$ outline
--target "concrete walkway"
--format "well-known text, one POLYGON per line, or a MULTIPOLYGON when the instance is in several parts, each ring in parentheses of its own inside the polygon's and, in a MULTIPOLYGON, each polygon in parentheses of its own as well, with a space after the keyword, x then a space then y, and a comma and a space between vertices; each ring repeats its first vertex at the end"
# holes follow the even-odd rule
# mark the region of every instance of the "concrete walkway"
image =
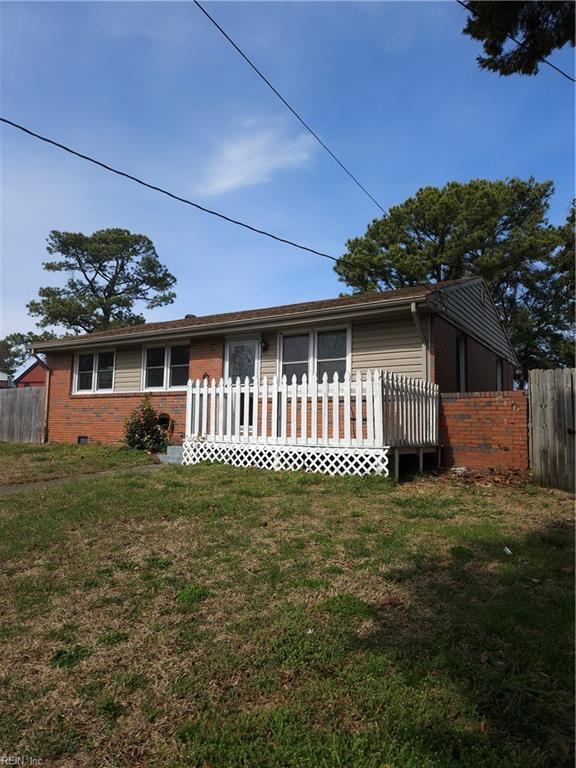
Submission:
POLYGON ((120 468, 122 469, 107 470, 95 473, 70 475, 51 479, 0 486, 0 497, 31 490, 36 490, 64 484, 72 481, 97 479, 131 473, 146 473, 160 470, 167 465, 161 464, 148 464, 139 466, 120 468))

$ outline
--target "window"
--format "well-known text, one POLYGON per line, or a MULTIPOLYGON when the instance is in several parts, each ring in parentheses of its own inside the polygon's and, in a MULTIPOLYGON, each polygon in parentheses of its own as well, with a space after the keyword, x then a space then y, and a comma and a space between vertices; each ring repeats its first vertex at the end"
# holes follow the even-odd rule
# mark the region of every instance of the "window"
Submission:
POLYGON ((174 346, 170 348, 170 387, 182 386, 186 386, 189 376, 189 349, 187 345, 181 346, 174 346))
POLYGON ((107 352, 105 353, 99 353, 97 356, 98 363, 97 368, 97 379, 96 390, 112 389, 113 385, 114 363, 115 352, 107 352))
POLYGON ((347 334, 346 330, 339 330, 335 331, 318 332, 316 348, 317 350, 317 376, 321 380, 325 372, 328 376, 328 380, 332 380, 334 373, 337 373, 340 381, 342 381, 346 373, 347 359, 347 334))
POLYGON ((145 383, 145 388, 164 388, 164 381, 166 349, 163 346, 158 348, 150 348, 146 349, 146 360, 145 383))
POLYGON ((91 391, 93 387, 94 354, 90 353, 91 354, 80 354, 78 358, 77 391, 91 391))
POLYGON ((159 389, 185 387, 188 381, 189 357, 189 345, 176 345, 167 347, 154 347, 146 348, 145 353, 144 389, 159 389))
POLYGON ((349 353, 350 329, 340 329, 316 331, 282 337, 281 352, 281 374, 286 376, 288 381, 292 381, 292 376, 296 375, 297 380, 300 384, 305 373, 308 378, 314 372, 320 381, 327 374, 329 381, 333 379, 334 373, 338 374, 339 380, 342 381, 349 367, 349 353))
POLYGON ((115 351, 105 351, 107 352, 89 353, 81 353, 77 356, 75 384, 75 392, 80 393, 97 392, 110 390, 113 388, 115 357, 115 351))
POLYGON ((286 376, 288 381, 292 381, 292 377, 296 375, 297 381, 300 383, 304 374, 309 376, 309 356, 310 338, 308 333, 299 335, 289 336, 283 337, 282 352, 282 375, 286 376))

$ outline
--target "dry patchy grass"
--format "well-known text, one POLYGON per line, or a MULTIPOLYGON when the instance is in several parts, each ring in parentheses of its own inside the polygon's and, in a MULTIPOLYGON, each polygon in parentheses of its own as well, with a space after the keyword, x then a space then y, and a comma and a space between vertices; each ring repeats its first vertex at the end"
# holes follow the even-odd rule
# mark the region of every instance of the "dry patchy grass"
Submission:
POLYGON ((452 486, 425 480, 397 487, 379 478, 349 479, 215 467, 167 468, 153 475, 128 475, 24 493, 0 500, 1 613, 0 744, 7 753, 42 758, 46 766, 259 766, 349 766, 353 768, 547 767, 571 765, 572 502, 567 494, 530 487, 452 486))
POLYGON ((151 463, 150 455, 140 451, 95 444, 81 446, 64 444, 17 444, 0 442, 0 486, 69 477, 109 470, 127 468, 151 463))

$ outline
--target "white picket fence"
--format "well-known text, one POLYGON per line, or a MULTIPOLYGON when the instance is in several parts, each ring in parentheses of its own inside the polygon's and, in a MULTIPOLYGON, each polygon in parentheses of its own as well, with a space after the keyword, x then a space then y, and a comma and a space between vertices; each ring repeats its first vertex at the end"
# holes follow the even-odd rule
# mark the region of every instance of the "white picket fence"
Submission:
POLYGON ((186 436, 184 444, 184 463, 196 463, 202 460, 218 460, 243 466, 264 466, 277 469, 301 468, 336 473, 373 471, 387 474, 388 447, 425 447, 438 445, 438 386, 420 380, 375 370, 351 377, 347 374, 341 382, 336 373, 330 382, 326 374, 319 382, 315 376, 298 383, 295 376, 290 383, 285 377, 257 380, 189 380, 187 389, 186 436))

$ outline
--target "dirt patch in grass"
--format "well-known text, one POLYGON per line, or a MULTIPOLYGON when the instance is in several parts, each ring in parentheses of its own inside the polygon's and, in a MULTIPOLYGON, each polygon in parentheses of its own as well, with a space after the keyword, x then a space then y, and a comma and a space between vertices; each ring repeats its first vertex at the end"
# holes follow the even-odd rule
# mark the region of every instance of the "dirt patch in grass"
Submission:
POLYGON ((0 500, 1 613, 0 634, 0 742, 9 754, 27 755, 56 766, 200 766, 277 768, 288 765, 444 768, 554 767, 571 765, 573 502, 567 494, 524 486, 465 487, 423 480, 398 486, 382 481, 244 471, 223 467, 167 468, 161 474, 70 483, 44 494, 28 492, 0 500))

